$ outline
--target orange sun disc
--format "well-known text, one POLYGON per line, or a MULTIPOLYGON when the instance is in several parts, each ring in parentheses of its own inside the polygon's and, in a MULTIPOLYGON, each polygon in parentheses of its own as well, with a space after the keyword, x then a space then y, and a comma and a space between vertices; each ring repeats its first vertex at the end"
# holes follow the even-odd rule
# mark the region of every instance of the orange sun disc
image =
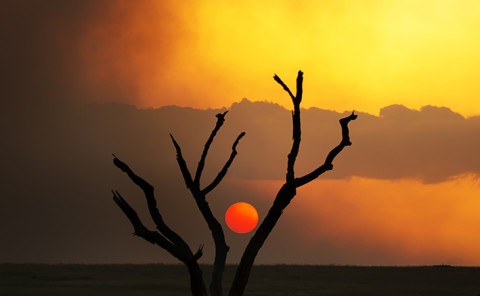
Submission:
POLYGON ((232 231, 236 233, 243 234, 247 233, 253 230, 257 226, 258 220, 258 215, 257 211, 253 206, 248 203, 244 202, 239 202, 230 206, 227 210, 225 216, 225 220, 227 225, 232 231))

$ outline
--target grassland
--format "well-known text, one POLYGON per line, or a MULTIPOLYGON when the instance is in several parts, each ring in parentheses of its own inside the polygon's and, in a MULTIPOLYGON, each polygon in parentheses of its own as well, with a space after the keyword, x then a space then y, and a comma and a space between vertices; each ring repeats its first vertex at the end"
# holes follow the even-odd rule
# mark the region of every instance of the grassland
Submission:
MULTIPOLYGON (((424 267, 367 267, 345 266, 300 266, 281 265, 277 266, 255 266, 245 295, 256 296, 267 295, 271 296, 362 295, 377 296, 420 295, 424 296, 435 295, 480 296, 480 268, 472 267, 452 267, 448 266, 424 267)), ((144 296, 159 295, 166 296, 189 295, 188 276, 185 268, 180 265, 51 265, 29 264, 0 264, 0 296, 25 296, 29 295, 56 296, 89 296, 93 295, 106 296, 144 296)), ((235 266, 228 266, 226 274, 226 288, 231 280, 235 266)), ((206 265, 204 274, 208 279, 211 269, 206 265)))

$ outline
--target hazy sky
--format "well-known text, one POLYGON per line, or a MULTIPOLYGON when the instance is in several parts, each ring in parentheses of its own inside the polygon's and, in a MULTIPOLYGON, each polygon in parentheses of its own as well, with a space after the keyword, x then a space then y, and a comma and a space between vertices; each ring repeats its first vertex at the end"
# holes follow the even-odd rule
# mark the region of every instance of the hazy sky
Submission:
MULTIPOLYGON (((165 211, 193 245, 206 243, 203 232, 178 219, 182 211, 190 217, 195 210, 181 180, 167 133, 178 133, 193 165, 218 109, 224 107, 232 109, 222 138, 211 162, 213 167, 221 165, 237 132, 248 130, 232 172, 212 202, 221 220, 225 208, 234 201, 249 200, 264 214, 283 178, 290 137, 290 100, 271 78, 276 72, 292 87, 299 68, 305 72, 304 114, 304 138, 298 169, 303 172, 313 167, 339 139, 338 119, 345 110, 358 110, 362 116, 350 125, 354 145, 339 156, 334 171, 301 190, 259 258, 259 262, 370 264, 480 264, 479 239, 480 221, 479 152, 480 116, 478 81, 480 77, 480 5, 478 1, 243 1, 239 2, 198 0, 177 2, 169 1, 1 1, 0 5, 0 59, 2 153, 6 167, 0 194, 1 231, 6 237, 0 241, 0 262, 175 262, 165 253, 130 235, 131 227, 110 199, 110 188, 123 189, 134 200, 135 188, 111 164, 111 151, 133 164, 167 191, 165 211), (85 103, 109 103, 113 102, 164 109, 143 111, 114 105, 85 107, 85 103), (170 105, 198 108, 206 111, 168 109, 170 105), (276 104, 254 104, 241 100, 246 97, 251 101, 268 101, 276 104), (177 194, 182 202, 178 210, 177 194), (236 193, 231 199, 220 198, 236 193)), ((228 234, 232 247, 232 262, 236 262, 248 237, 228 234)))
POLYGON ((18 79, 28 79, 37 72, 23 69, 47 71, 76 89, 77 99, 102 102, 114 100, 131 103, 143 107, 157 107, 171 104, 204 108, 224 107, 247 96, 250 100, 269 100, 288 107, 288 100, 278 95, 276 85, 263 82, 275 72, 291 82, 300 68, 309 74, 304 86, 311 91, 306 94, 305 107, 314 106, 341 111, 353 108, 376 115, 385 105, 400 104, 416 109, 429 104, 446 106, 465 115, 480 114, 480 106, 475 102, 479 92, 476 87, 480 66, 480 43, 477 37, 480 26, 480 3, 474 0, 456 1, 429 0, 421 1, 408 0, 396 1, 371 0, 367 1, 344 0, 340 1, 224 1, 194 0, 178 2, 164 1, 53 1, 25 1, 2 1, 2 33, 8 62, 18 79))

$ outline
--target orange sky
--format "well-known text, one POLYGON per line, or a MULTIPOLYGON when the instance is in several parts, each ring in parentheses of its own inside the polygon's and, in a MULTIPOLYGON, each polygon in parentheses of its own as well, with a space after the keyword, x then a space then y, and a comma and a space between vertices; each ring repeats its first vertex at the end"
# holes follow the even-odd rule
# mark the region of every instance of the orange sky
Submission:
MULTIPOLYGON (((88 82, 98 87, 117 83, 132 94, 128 101, 142 107, 154 107, 173 104, 203 108, 228 106, 244 97, 254 100, 265 100, 277 102, 288 107, 289 101, 270 80, 274 71, 287 81, 293 81, 299 68, 305 72, 305 107, 314 106, 341 111, 354 109, 377 114, 380 108, 392 104, 402 104, 416 109, 429 104, 449 107, 465 115, 480 114, 477 85, 480 78, 480 43, 477 37, 480 30, 480 3, 474 0, 458 1, 426 0, 373 1, 240 1, 192 0, 179 5, 154 1, 133 2, 119 1, 97 22, 88 29, 80 46, 88 82)), ((107 100, 101 96, 96 100, 107 100)))
MULTIPOLYGON (((341 111, 354 109, 377 115, 380 109, 391 104, 402 104, 415 110, 425 105, 445 106, 465 116, 480 115, 478 81, 480 77, 480 2, 475 0, 457 1, 428 0, 316 1, 232 1, 192 0, 179 5, 160 1, 117 2, 110 15, 89 28, 81 48, 87 82, 94 87, 109 89, 113 83, 129 94, 122 100, 143 107, 157 107, 171 104, 199 108, 227 107, 245 97, 251 100, 272 101, 291 109, 289 99, 271 78, 275 72, 292 86, 298 69, 305 71, 303 106, 341 111)), ((316 183, 299 192, 300 202, 295 202, 310 230, 304 234, 310 245, 323 245, 314 238, 321 236, 343 249, 354 243, 365 249, 379 249, 393 254, 397 261, 379 260, 380 263, 405 264, 480 264, 478 231, 480 222, 478 218, 480 189, 472 176, 466 176, 450 181, 428 184, 413 180, 394 181, 356 178, 346 181, 324 181, 316 183), (319 215, 323 224, 316 225, 319 215)), ((355 262, 353 257, 349 263, 370 264, 376 259, 355 262)), ((109 101, 100 95, 96 100, 109 101)), ((260 187, 271 188, 262 181, 260 187)))
MULTIPOLYGON (((480 220, 479 212, 480 206, 480 184, 475 176, 466 175, 436 184, 425 184, 412 180, 381 180, 355 177, 347 180, 328 180, 320 179, 301 188, 291 206, 284 213, 284 219, 288 219, 299 233, 295 240, 300 241, 303 246, 314 246, 320 255, 327 244, 334 244, 340 253, 347 249, 351 254, 343 254, 343 263, 336 258, 329 263, 356 264, 378 264, 407 265, 430 264, 480 265, 479 238, 480 220), (374 254, 369 256, 368 250, 374 254)), ((281 185, 279 181, 258 180, 260 181, 237 181, 238 185, 252 187, 265 196, 273 196, 281 185)), ((259 212, 261 218, 267 213, 259 212)))
MULTIPOLYGON (((102 198, 115 181, 98 179, 86 165, 103 165, 102 177, 117 173, 111 166, 109 153, 120 151, 129 159, 144 158, 150 167, 154 156, 174 161, 174 155, 161 155, 169 149, 168 131, 186 131, 182 138, 186 151, 201 147, 199 129, 210 125, 203 115, 166 121, 143 111, 115 106, 101 106, 98 119, 69 116, 63 101, 123 102, 142 107, 173 105, 207 108, 232 107, 223 134, 231 136, 239 131, 227 130, 236 123, 257 132, 248 134, 239 146, 239 155, 234 165, 239 171, 268 158, 257 155, 268 143, 276 146, 268 155, 278 157, 267 166, 282 176, 288 148, 278 144, 290 140, 290 118, 264 106, 254 106, 248 102, 231 106, 245 97, 252 101, 271 101, 291 109, 289 98, 271 77, 276 73, 293 88, 296 73, 301 68, 305 73, 303 107, 316 107, 338 111, 357 110, 376 115, 386 106, 396 104, 419 110, 424 105, 445 106, 467 117, 480 114, 478 79, 480 75, 480 2, 475 0, 340 0, 226 1, 204 0, 174 1, 68 1, 52 0, 43 2, 0 2, 0 34, 5 45, 0 48, 4 64, 0 71, 5 93, 1 108, 4 132, 11 180, 4 196, 18 195, 18 189, 41 190, 44 196, 63 197, 80 187, 92 191, 85 195, 102 204, 93 223, 104 224, 105 213, 118 212, 102 198), (53 166, 52 174, 76 184, 61 194, 43 169, 53 166), (235 117, 235 108, 252 108, 251 116, 235 117), (125 122, 114 116, 119 109, 136 119, 125 122), (89 161, 77 165, 71 158, 83 153, 89 161), (74 183, 95 178, 90 185, 74 183), (125 142, 124 135, 135 139, 125 142), (26 179, 34 185, 25 187, 26 179)), ((284 219, 297 228, 285 230, 281 223, 273 236, 286 232, 301 235, 303 244, 295 246, 297 254, 314 254, 330 245, 333 251, 314 262, 356 264, 480 264, 479 239, 480 188, 477 179, 479 117, 466 119, 446 109, 425 108, 417 112, 398 106, 383 109, 380 118, 362 114, 351 126, 352 145, 338 156, 333 172, 301 190, 284 219), (357 258, 351 254, 355 249, 363 250, 357 258), (379 258, 377 252, 390 255, 379 258)), ((17 251, 30 245, 6 238, 11 251, 27 262, 78 260, 79 246, 65 240, 65 233, 82 233, 84 214, 71 208, 78 201, 66 200, 61 208, 58 201, 47 201, 43 207, 60 212, 60 221, 73 213, 77 214, 78 231, 54 232, 44 225, 55 219, 43 217, 41 211, 24 222, 25 228, 9 228, 10 216, 24 209, 23 199, 4 200, 4 226, 14 238, 27 231, 36 233, 45 257, 23 257, 28 251, 17 251), (70 257, 57 257, 56 243, 49 244, 46 238, 63 240, 70 257), (19 210, 11 209, 8 203, 19 204, 19 210)), ((340 137, 336 120, 332 120, 332 129, 312 115, 310 125, 304 125, 298 166, 311 165, 311 155, 328 150, 340 137)), ((270 203, 280 181, 238 181, 245 191, 230 186, 243 176, 237 177, 224 190, 243 195, 236 198, 249 202, 248 189, 270 203)), ((100 262, 113 248, 105 242, 104 254, 95 248, 83 258, 100 262)), ((279 243, 259 258, 286 260, 279 243)), ((127 228, 119 229, 116 222, 124 218, 118 215, 111 221, 121 243, 111 245, 123 245, 127 228)), ((24 191, 22 197, 34 199, 40 194, 24 191)), ((124 260, 118 249, 109 261, 124 260)), ((98 237, 110 241, 102 229, 98 237)), ((260 179, 261 174, 266 167, 257 166, 260 179)), ((5 252, 3 260, 15 258, 5 252)), ((338 116, 318 111, 318 115, 338 116)), ((275 242, 289 239, 277 236, 275 242)), ((90 201, 81 200, 91 209, 90 201)))

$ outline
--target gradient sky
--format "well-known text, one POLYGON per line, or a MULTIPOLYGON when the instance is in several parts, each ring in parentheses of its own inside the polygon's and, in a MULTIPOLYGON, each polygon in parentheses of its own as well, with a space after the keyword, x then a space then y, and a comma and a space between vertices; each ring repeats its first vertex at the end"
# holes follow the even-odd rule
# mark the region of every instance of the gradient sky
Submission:
POLYGON ((81 48, 89 82, 104 85, 113 78, 132 88, 135 93, 128 101, 142 107, 155 107, 171 104, 203 108, 227 106, 245 96, 253 100, 267 100, 288 106, 288 101, 277 95, 276 86, 260 83, 273 72, 279 72, 288 81, 292 81, 299 67, 309 75, 304 84, 309 91, 304 107, 316 106, 341 111, 352 108, 375 114, 385 105, 400 104, 417 109, 428 104, 447 106, 465 115, 480 114, 480 106, 473 102, 478 95, 477 82, 480 77, 480 41, 476 38, 480 29, 480 3, 476 1, 409 0, 397 1, 222 1, 194 0, 174 5, 167 1, 120 2, 109 8, 110 13, 91 26, 87 26, 81 48))
MULTIPOLYGON (((127 103, 142 109, 174 105, 202 109, 245 107, 262 109, 251 113, 257 115, 264 111, 260 105, 236 104, 244 98, 254 101, 270 101, 290 110, 289 98, 271 78, 276 72, 292 87, 298 69, 305 71, 303 108, 313 107, 340 112, 354 109, 363 113, 352 125, 353 147, 340 156, 334 172, 298 192, 304 197, 291 204, 295 208, 274 234, 265 256, 258 259, 264 263, 419 264, 456 264, 479 265, 480 197, 478 150, 480 129, 480 92, 477 87, 480 76, 480 3, 476 1, 409 0, 335 1, 216 1, 210 0, 172 1, 34 1, 23 0, 0 2, 0 16, 2 105, 0 121, 8 172, 1 194, 19 198, 1 200, 4 233, 8 233, 1 262, 149 262, 147 257, 126 254, 128 248, 145 253, 142 244, 131 237, 128 222, 119 227, 116 222, 124 220, 108 197, 95 211, 91 222, 83 222, 79 212, 71 222, 67 210, 75 209, 78 200, 41 199, 37 196, 59 196, 74 191, 100 199, 125 179, 108 170, 111 151, 119 151, 133 162, 148 138, 139 136, 126 147, 118 148, 122 134, 97 134, 97 129, 116 124, 126 129, 125 135, 143 134, 135 128, 162 132, 163 137, 173 130, 185 131, 182 139, 193 138, 188 147, 194 155, 204 137, 188 131, 194 117, 163 123, 161 127, 144 126, 150 121, 131 111, 138 123, 117 121, 107 117, 101 122, 79 115, 85 103, 127 103), (100 245, 90 244, 85 226, 98 228, 102 210, 112 219, 101 228, 104 234, 115 228, 112 241, 96 232, 90 237, 100 245), (34 228, 39 249, 24 257, 28 240, 18 234, 29 229, 34 228), (95 166, 93 159, 101 163, 103 176, 89 175, 87 168, 76 169, 74 164, 95 166), (296 235, 298 252, 284 253, 292 239, 281 235, 296 235), (23 212, 17 229, 10 227, 14 212, 23 212), (83 234, 77 239, 57 222, 83 234), (60 188, 47 180, 53 179, 70 184, 60 188), (122 244, 123 248, 112 251, 112 243, 122 244), (70 155, 81 158, 84 162, 71 161, 70 155), (76 184, 70 174, 86 183, 76 184), (22 207, 29 203, 33 206, 26 211, 22 207), (35 208, 45 207, 45 214, 35 208)), ((261 215, 284 175, 285 146, 268 154, 279 158, 269 168, 277 168, 274 173, 259 167, 257 174, 234 173, 221 193, 233 190, 257 201, 261 215)), ((287 116, 266 120, 274 125, 264 127, 264 119, 252 122, 232 116, 233 125, 244 124, 269 133, 244 140, 245 156, 237 158, 240 173, 266 156, 248 157, 264 146, 262 141, 289 141, 291 119, 287 116)), ((299 159, 299 168, 307 168, 317 146, 323 154, 337 141, 337 112, 325 112, 335 129, 309 118, 304 137, 307 159, 299 159), (327 130, 325 138, 316 138, 317 130, 311 126, 327 130)), ((208 134, 211 117, 198 115, 194 120, 202 120, 208 134)), ((229 236, 237 246, 244 244, 245 237, 229 236)), ((88 212, 88 201, 82 200, 80 208, 88 212)), ((139 166, 145 169, 150 162, 146 160, 139 166)), ((233 250, 233 263, 240 254, 233 250)), ((170 262, 167 255, 157 260, 170 262)), ((113 112, 94 111, 108 116, 113 112)))

